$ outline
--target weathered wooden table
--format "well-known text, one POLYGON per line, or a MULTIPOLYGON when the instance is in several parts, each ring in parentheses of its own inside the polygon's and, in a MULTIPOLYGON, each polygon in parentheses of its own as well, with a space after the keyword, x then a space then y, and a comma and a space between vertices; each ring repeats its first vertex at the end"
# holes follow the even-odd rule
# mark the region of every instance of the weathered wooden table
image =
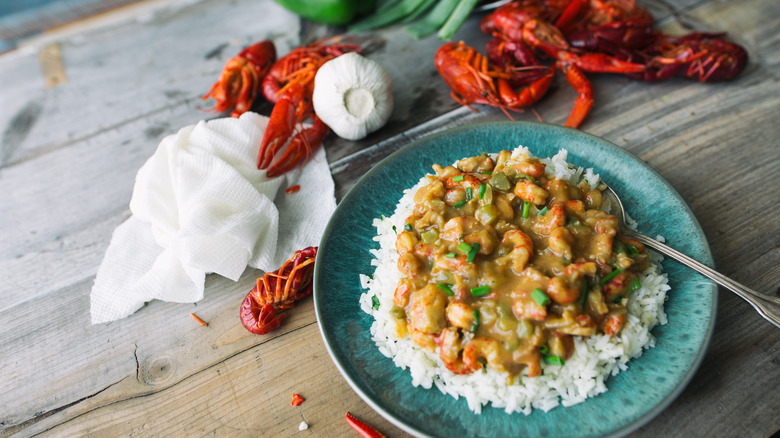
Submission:
MULTIPOLYGON (((207 277, 205 299, 195 304, 152 302, 125 320, 94 326, 89 321, 89 293, 113 229, 129 216, 128 205, 136 172, 164 136, 212 115, 204 112, 200 98, 217 76, 224 62, 245 44, 271 37, 282 54, 318 31, 268 0, 202 1, 149 1, 45 35, 0 58, 0 132, 0 273, 0 436, 57 435, 98 435, 347 436, 352 433, 342 417, 348 410, 391 436, 405 435, 373 411, 352 391, 328 357, 318 330, 311 299, 298 303, 280 329, 267 336, 250 335, 240 324, 236 309, 259 272, 248 269, 237 283, 214 275, 207 277), (296 409, 289 405, 293 392, 303 394, 307 401, 296 409), (210 323, 204 328, 187 316, 192 311, 210 323), (311 428, 298 433, 298 424, 305 420, 311 428)), ((780 89, 777 73, 780 69, 780 3, 772 0, 730 1, 699 0, 672 6, 664 2, 645 2, 668 33, 721 30, 746 47, 751 57, 747 70, 734 82, 707 85, 680 79, 648 84, 609 75, 593 75, 596 105, 581 128, 632 151, 667 178, 689 204, 708 237, 718 270, 758 291, 776 294, 780 278, 780 89)), ((780 429, 780 330, 760 318, 744 301, 721 288, 715 333, 703 364, 681 396, 656 418, 633 433, 637 436, 770 436, 780 429)), ((383 42, 369 56, 387 67, 394 81, 396 108, 389 125, 363 141, 351 142, 329 136, 325 144, 339 200, 369 167, 412 140, 441 129, 478 121, 504 119, 502 113, 484 108, 477 114, 455 104, 433 67, 432 56, 441 42, 433 38, 415 42, 400 28, 388 28, 374 35, 383 42)), ((575 93, 559 79, 555 87, 534 109, 545 122, 564 123, 575 93)), ((455 36, 481 48, 487 38, 478 32, 476 15, 455 36)), ((517 119, 537 120, 530 110, 517 119)), ((270 112, 270 105, 260 105, 257 112, 270 112)))

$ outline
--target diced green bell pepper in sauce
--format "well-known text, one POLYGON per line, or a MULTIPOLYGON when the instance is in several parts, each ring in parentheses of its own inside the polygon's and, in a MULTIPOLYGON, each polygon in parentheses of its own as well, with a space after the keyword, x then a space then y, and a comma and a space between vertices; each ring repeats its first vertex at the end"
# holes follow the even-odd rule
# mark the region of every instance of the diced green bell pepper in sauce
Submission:
POLYGON ((499 218, 500 213, 497 207, 491 204, 487 204, 478 208, 474 214, 475 218, 483 225, 491 225, 495 223, 499 218))
POLYGON ((438 238, 439 232, 435 229, 430 229, 420 233, 421 240, 425 243, 427 244, 434 243, 438 238))
POLYGON ((641 289, 642 286, 640 280, 636 277, 629 285, 627 292, 629 294, 641 289))
POLYGON ((393 306, 390 310, 390 314, 395 318, 400 319, 404 319, 406 316, 405 310, 401 307, 397 306, 393 306))
POLYGON ((502 172, 498 172, 491 176, 489 183, 490 185, 495 188, 502 191, 509 191, 512 187, 510 181, 506 174, 502 172))

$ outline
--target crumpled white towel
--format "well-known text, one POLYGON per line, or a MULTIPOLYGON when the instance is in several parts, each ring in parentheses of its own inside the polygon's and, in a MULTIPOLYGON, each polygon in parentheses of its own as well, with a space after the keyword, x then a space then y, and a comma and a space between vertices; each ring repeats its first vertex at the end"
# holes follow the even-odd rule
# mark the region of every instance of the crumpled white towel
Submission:
POLYGON ((153 155, 138 172, 130 205, 132 216, 115 230, 95 280, 91 295, 91 320, 96 324, 127 317, 152 299, 184 303, 203 299, 205 274, 213 272, 236 281, 248 265, 266 271, 275 270, 298 249, 317 245, 335 208, 334 185, 323 149, 319 149, 302 169, 270 180, 256 168, 257 151, 269 118, 248 112, 238 118, 221 118, 183 128, 176 134, 164 138, 153 155), (295 184, 302 186, 299 192, 287 195, 284 189, 295 184))

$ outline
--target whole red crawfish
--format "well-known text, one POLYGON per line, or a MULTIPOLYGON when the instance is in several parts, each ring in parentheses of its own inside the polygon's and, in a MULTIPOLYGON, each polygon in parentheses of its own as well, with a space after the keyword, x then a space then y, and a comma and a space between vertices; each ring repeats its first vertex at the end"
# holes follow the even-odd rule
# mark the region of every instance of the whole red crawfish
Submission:
POLYGON ((748 55, 743 47, 725 40, 725 33, 706 33, 694 32, 681 36, 668 35, 654 29, 654 19, 648 10, 638 5, 632 0, 573 0, 588 3, 587 7, 581 9, 562 29, 573 47, 605 53, 627 62, 644 64, 647 68, 641 72, 622 72, 625 76, 645 81, 659 81, 675 76, 706 82, 713 82, 733 79, 741 73, 747 65, 748 55))
MULTIPOLYGON (((722 39, 723 34, 694 33, 680 37, 665 35, 653 29, 654 19, 648 10, 636 4, 634 0, 518 0, 502 5, 480 22, 481 31, 495 37, 486 45, 487 57, 505 73, 519 72, 526 66, 541 67, 536 55, 552 58, 555 66, 563 72, 578 96, 565 126, 578 128, 593 106, 593 92, 591 83, 584 73, 617 73, 636 79, 651 81, 666 79, 675 75, 705 82, 734 79, 747 65, 747 52, 739 46, 722 39)), ((462 93, 451 85, 452 80, 440 72, 455 93, 462 93)), ((479 102, 478 98, 471 101, 497 106, 489 102, 479 102)))
POLYGON ((238 117, 250 109, 260 90, 261 82, 271 68, 276 59, 275 45, 270 41, 264 40, 247 47, 240 51, 238 55, 228 60, 225 65, 219 79, 201 99, 205 100, 211 97, 218 102, 212 110, 222 112, 233 109, 231 116, 238 117))
POLYGON ((314 86, 314 78, 319 68, 328 61, 347 52, 361 52, 360 44, 343 43, 343 37, 337 36, 294 49, 275 63, 263 80, 262 87, 264 96, 275 105, 261 143, 257 163, 258 169, 267 169, 268 177, 274 177, 290 170, 307 159, 316 148, 320 146, 329 129, 314 113, 312 101, 314 86), (303 128, 302 122, 309 117, 314 121, 310 128, 303 128), (290 142, 282 155, 277 157, 278 153, 291 137, 290 142))
POLYGON ((674 76, 705 82, 713 82, 731 80, 737 77, 746 67, 748 60, 748 53, 743 47, 725 40, 725 33, 707 33, 694 32, 681 36, 660 35, 656 43, 640 51, 624 49, 602 40, 602 47, 616 56, 628 61, 645 63, 646 71, 636 74, 626 74, 630 78, 646 81, 656 81, 668 79, 674 76))
POLYGON ((645 8, 636 4, 634 0, 573 0, 572 4, 577 3, 577 13, 571 14, 565 22, 557 22, 556 25, 566 36, 571 45, 578 48, 593 51, 601 51, 600 43, 605 40, 624 48, 631 49, 642 49, 648 47, 656 41, 660 33, 653 29, 655 21, 650 12, 645 8))
POLYGON ((553 77, 553 68, 542 66, 527 68, 522 76, 519 70, 513 72, 511 68, 504 69, 500 64, 493 63, 474 49, 461 42, 449 42, 438 49, 434 59, 437 70, 452 91, 451 95, 458 103, 470 107, 471 103, 484 104, 500 108, 510 117, 507 110, 515 110, 533 104, 546 93, 553 77), (527 85, 517 92, 517 87, 527 85))
POLYGON ((574 1, 569 3, 533 0, 523 0, 508 3, 497 8, 494 12, 483 19, 480 26, 483 32, 493 35, 495 39, 487 44, 488 56, 494 63, 508 65, 527 66, 529 62, 540 64, 534 53, 545 55, 555 60, 554 65, 563 72, 568 82, 576 92, 578 96, 565 126, 577 128, 588 114, 593 104, 593 92, 591 83, 583 72, 637 73, 646 69, 643 64, 631 63, 603 53, 585 52, 571 46, 563 33, 557 26, 565 26, 574 21, 582 12, 586 5, 581 1, 574 1))
POLYGON ((255 287, 247 294, 240 307, 240 318, 243 325, 250 332, 261 335, 266 334, 279 327, 281 322, 286 315, 276 312, 292 307, 295 301, 309 295, 313 290, 312 277, 318 247, 308 247, 298 251, 277 270, 258 278, 255 287))
POLYGON ((343 37, 335 36, 294 49, 277 61, 275 47, 271 41, 262 41, 245 48, 235 57, 228 60, 219 79, 202 99, 214 98, 218 103, 213 109, 220 112, 234 109, 231 115, 236 118, 250 109, 255 99, 261 92, 266 99, 275 104, 259 148, 257 164, 259 170, 265 170, 268 177, 276 177, 303 163, 322 142, 329 129, 314 113, 312 102, 315 74, 324 63, 342 54, 353 51, 361 52, 361 45, 345 42, 343 37), (302 122, 307 119, 313 120, 311 127, 304 127, 302 122))

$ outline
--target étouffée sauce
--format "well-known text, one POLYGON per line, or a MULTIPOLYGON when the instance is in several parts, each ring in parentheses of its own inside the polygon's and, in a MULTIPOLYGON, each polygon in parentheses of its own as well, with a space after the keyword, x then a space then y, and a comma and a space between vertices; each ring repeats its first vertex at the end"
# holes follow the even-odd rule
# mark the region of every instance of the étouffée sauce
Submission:
POLYGON ((450 371, 466 375, 487 366, 514 376, 527 367, 529 376, 538 376, 541 372, 540 361, 562 365, 573 353, 573 336, 590 336, 597 333, 617 334, 625 324, 628 296, 639 286, 638 273, 650 266, 642 243, 617 236, 617 219, 601 210, 602 192, 583 183, 578 187, 545 173, 545 165, 536 159, 512 158, 510 151, 502 151, 493 159, 485 154, 460 160, 455 166, 433 166, 435 174, 428 176, 430 182, 416 191, 414 211, 397 237, 398 267, 403 276, 395 291, 393 313, 402 336, 408 335, 419 346, 436 352, 450 371))

